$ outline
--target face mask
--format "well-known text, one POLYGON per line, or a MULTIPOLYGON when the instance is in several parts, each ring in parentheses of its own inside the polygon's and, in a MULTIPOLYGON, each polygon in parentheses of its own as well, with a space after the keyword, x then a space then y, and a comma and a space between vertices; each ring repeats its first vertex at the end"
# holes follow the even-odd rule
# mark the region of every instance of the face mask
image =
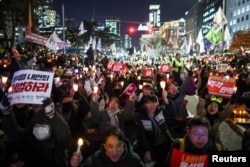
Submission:
POLYGON ((47 125, 41 125, 43 126, 39 126, 33 127, 33 133, 35 137, 39 140, 43 140, 49 138, 51 133, 50 132, 50 127, 47 125))

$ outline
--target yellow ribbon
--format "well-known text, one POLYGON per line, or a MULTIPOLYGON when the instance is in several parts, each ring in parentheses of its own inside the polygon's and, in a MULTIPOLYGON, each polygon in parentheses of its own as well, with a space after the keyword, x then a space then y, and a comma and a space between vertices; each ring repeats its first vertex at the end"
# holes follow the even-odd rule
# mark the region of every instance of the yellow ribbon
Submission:
POLYGON ((216 96, 212 96, 211 95, 210 100, 216 102, 221 103, 223 99, 220 97, 217 98, 216 96))

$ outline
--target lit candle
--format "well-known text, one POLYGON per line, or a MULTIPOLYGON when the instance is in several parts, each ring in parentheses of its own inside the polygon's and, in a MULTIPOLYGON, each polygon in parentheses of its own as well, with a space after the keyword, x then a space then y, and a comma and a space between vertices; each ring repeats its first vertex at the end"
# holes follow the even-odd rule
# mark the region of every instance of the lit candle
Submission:
POLYGON ((121 81, 120 84, 122 88, 124 84, 124 81, 121 81))
POLYGON ((93 93, 97 93, 98 90, 98 86, 94 86, 93 89, 93 93))
POLYGON ((237 87, 234 87, 233 89, 235 94, 237 90, 237 87))
POLYGON ((142 89, 143 85, 140 84, 139 87, 139 89, 142 89))
POLYGON ((8 90, 8 93, 12 93, 12 86, 10 86, 8 90))
POLYGON ((77 151, 75 152, 80 153, 81 147, 84 143, 83 139, 79 138, 78 140, 78 144, 77 151))
POLYGON ((169 74, 166 74, 166 78, 169 79, 169 74))
POLYGON ((56 84, 60 81, 60 77, 55 77, 54 80, 55 84, 56 84))
POLYGON ((160 84, 161 88, 164 89, 166 84, 166 82, 165 81, 161 81, 160 84))
POLYGON ((73 85, 73 89, 76 93, 78 90, 78 84, 74 83, 73 85))
POLYGON ((2 76, 2 83, 5 85, 7 83, 8 77, 4 76, 2 76))
POLYGON ((141 80, 141 76, 138 76, 137 79, 140 80, 141 80))

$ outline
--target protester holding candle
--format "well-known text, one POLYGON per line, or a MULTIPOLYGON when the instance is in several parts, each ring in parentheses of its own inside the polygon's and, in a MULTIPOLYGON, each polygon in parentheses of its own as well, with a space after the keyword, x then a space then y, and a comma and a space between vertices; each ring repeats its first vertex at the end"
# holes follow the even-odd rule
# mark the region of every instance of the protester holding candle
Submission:
POLYGON ((107 166, 132 167, 144 167, 144 165, 141 161, 139 157, 133 150, 128 139, 125 136, 122 130, 119 128, 115 126, 109 126, 105 131, 105 133, 103 139, 103 143, 100 149, 89 157, 87 160, 81 163, 83 159, 82 155, 80 153, 74 152, 74 153, 71 158, 70 163, 72 167, 79 167, 77 166, 86 167, 100 167, 107 166))
POLYGON ((91 154, 97 150, 98 150, 101 145, 102 141, 102 138, 106 127, 113 126, 117 126, 121 128, 124 132, 129 140, 132 140, 134 133, 135 132, 128 131, 128 133, 126 129, 129 128, 125 125, 129 122, 133 121, 134 113, 134 104, 133 100, 134 94, 131 94, 128 101, 126 103, 124 107, 124 108, 120 106, 120 102, 118 98, 116 97, 111 97, 107 106, 105 109, 100 109, 99 106, 98 98, 98 94, 94 93, 92 95, 92 99, 90 103, 91 119, 92 123, 97 125, 96 133, 91 137, 90 144, 88 151, 88 155, 91 154))
POLYGON ((136 110, 134 111, 137 113, 138 113, 143 109, 145 102, 145 96, 150 95, 152 94, 153 88, 151 84, 144 84, 142 88, 142 92, 140 92, 135 98, 135 102, 134 100, 136 110))

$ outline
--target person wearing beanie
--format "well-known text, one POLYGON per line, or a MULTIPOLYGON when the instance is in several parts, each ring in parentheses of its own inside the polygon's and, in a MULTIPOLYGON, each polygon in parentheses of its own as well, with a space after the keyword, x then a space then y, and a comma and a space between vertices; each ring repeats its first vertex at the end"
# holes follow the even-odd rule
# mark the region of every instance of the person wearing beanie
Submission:
POLYGON ((45 98, 42 102, 42 104, 32 104, 33 116, 28 120, 26 128, 20 128, 16 121, 14 113, 11 108, 12 107, 2 100, 0 105, 5 107, 0 107, 2 114, 2 120, 3 130, 8 138, 10 138, 17 143, 18 152, 17 153, 19 160, 23 163, 25 167, 33 167, 56 166, 65 167, 69 166, 68 158, 70 146, 71 138, 71 134, 68 125, 59 113, 56 112, 53 101, 49 98, 45 98))

